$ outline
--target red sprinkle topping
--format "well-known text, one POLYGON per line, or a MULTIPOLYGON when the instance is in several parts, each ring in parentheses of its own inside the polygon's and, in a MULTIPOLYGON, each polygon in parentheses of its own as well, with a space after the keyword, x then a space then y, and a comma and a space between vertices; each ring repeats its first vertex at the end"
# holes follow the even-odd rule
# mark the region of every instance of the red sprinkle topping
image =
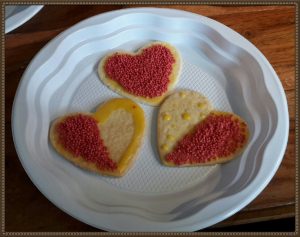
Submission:
POLYGON ((143 50, 141 54, 133 56, 126 54, 120 54, 116 53, 107 60, 104 69, 107 74, 111 79, 116 81, 126 90, 130 93, 139 96, 151 98, 160 96, 167 91, 169 82, 170 82, 169 77, 171 74, 173 65, 175 60, 170 50, 166 47, 159 45, 154 45, 143 50))
POLYGON ((109 154, 107 149, 104 144, 100 136, 99 128, 95 119, 87 115, 78 114, 78 115, 69 116, 62 122, 57 125, 56 130, 58 133, 58 137, 59 141, 64 147, 68 151, 77 157, 80 156, 84 158, 85 160, 96 163, 99 168, 107 170, 114 170, 117 168, 117 164, 109 158, 109 154))
POLYGON ((245 129, 243 132, 242 129, 246 124, 242 124, 230 114, 217 115, 212 113, 203 121, 198 124, 193 132, 184 136, 182 140, 178 142, 178 143, 173 151, 167 155, 166 160, 175 164, 178 165, 208 162, 214 160, 218 157, 226 157, 234 153, 245 145, 246 140, 245 129))

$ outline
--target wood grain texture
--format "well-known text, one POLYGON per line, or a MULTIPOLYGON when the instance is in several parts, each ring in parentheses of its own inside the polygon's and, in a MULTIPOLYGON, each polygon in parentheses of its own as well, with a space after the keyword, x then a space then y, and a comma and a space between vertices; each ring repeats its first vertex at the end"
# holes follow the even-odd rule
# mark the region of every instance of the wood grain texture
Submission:
MULTIPOLYGON (((46 6, 33 18, 27 23, 5 36, 5 84, 6 88, 5 95, 6 104, 5 113, 6 124, 5 143, 5 170, 6 180, 5 185, 6 189, 5 196, 5 231, 96 231, 96 229, 78 221, 63 212, 46 199, 32 183, 21 165, 15 150, 11 133, 11 111, 13 101, 19 81, 24 71, 36 53, 48 42, 62 31, 85 18, 111 10, 134 6, 57 6, 46 6)), ((241 34, 251 42, 265 55, 276 71, 283 85, 288 101, 290 120, 290 131, 288 143, 283 161, 273 179, 260 195, 246 207, 233 216, 216 225, 216 227, 246 223, 290 216, 294 216, 295 198, 295 6, 207 6, 161 5, 158 7, 165 7, 185 10, 204 15, 223 23, 241 34)))

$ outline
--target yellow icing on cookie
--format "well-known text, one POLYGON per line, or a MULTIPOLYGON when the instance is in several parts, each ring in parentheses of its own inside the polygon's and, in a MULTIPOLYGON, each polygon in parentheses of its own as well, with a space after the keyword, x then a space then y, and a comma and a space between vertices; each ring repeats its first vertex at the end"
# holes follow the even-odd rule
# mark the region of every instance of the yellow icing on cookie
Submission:
POLYGON ((125 152, 122 156, 118 164, 118 168, 121 174, 127 168, 128 164, 132 159, 140 145, 144 133, 145 127, 145 119, 143 110, 136 103, 129 99, 123 99, 117 98, 119 99, 113 99, 100 106, 93 116, 98 122, 100 126, 106 123, 110 116, 114 111, 122 109, 131 114, 133 119, 134 126, 134 130, 131 142, 129 143, 128 147, 125 152))
POLYGON ((170 121, 172 117, 170 116, 172 115, 166 114, 163 115, 163 120, 168 121, 170 121))
POLYGON ((188 113, 183 113, 182 116, 183 120, 190 120, 191 118, 190 114, 188 113))

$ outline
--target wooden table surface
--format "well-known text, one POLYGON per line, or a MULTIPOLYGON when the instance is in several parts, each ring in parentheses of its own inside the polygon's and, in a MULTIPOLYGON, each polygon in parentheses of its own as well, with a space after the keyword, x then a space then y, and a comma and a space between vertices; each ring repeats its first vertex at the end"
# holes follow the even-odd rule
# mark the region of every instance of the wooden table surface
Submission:
MULTIPOLYGON (((11 130, 11 113, 14 96, 22 74, 36 53, 48 42, 59 33, 76 23, 88 17, 111 10, 128 7, 119 5, 110 6, 106 5, 86 6, 58 6, 54 5, 44 7, 36 16, 22 26, 11 32, 5 36, 5 98, 6 102, 5 115, 5 155, 5 189, 5 231, 96 231, 96 229, 78 221, 66 214, 51 203, 40 193, 30 180, 21 165, 14 147, 11 130)), ((192 6, 176 5, 163 6, 159 6, 186 10, 204 15, 216 20, 230 27, 248 39, 263 53, 272 65, 280 78, 286 94, 288 102, 290 119, 290 130, 288 144, 283 160, 278 171, 264 191, 253 201, 238 213, 210 228, 211 229, 219 227, 289 217, 293 217, 295 213, 295 6, 210 6, 200 5, 192 6)))

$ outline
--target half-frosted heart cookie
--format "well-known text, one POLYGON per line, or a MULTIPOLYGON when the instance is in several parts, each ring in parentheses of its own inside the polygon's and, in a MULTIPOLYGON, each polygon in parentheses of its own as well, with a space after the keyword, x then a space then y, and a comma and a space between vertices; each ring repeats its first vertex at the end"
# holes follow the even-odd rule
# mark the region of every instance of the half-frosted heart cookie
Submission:
POLYGON ((76 165, 84 169, 105 175, 118 176, 122 176, 127 172, 134 162, 139 148, 141 146, 145 128, 145 119, 143 110, 135 103, 128 99, 112 99, 99 106, 97 110, 94 114, 90 113, 74 113, 66 115, 55 120, 50 127, 50 140, 53 146, 59 154, 76 165))
POLYGON ((171 95, 162 103, 158 116, 158 146, 161 159, 164 164, 170 166, 187 166, 208 165, 226 162, 234 158, 243 151, 248 140, 249 134, 249 130, 245 121, 237 115, 231 113, 218 111, 214 110, 208 99, 196 92, 190 91, 181 91, 171 95))
POLYGON ((177 82, 181 68, 181 59, 178 50, 170 44, 163 42, 152 42, 139 49, 136 53, 130 53, 122 51, 116 51, 105 56, 100 62, 98 68, 98 73, 100 78, 104 84, 121 95, 126 96, 139 102, 140 102, 152 105, 158 105, 163 100, 167 93, 169 91, 174 87, 177 82))

